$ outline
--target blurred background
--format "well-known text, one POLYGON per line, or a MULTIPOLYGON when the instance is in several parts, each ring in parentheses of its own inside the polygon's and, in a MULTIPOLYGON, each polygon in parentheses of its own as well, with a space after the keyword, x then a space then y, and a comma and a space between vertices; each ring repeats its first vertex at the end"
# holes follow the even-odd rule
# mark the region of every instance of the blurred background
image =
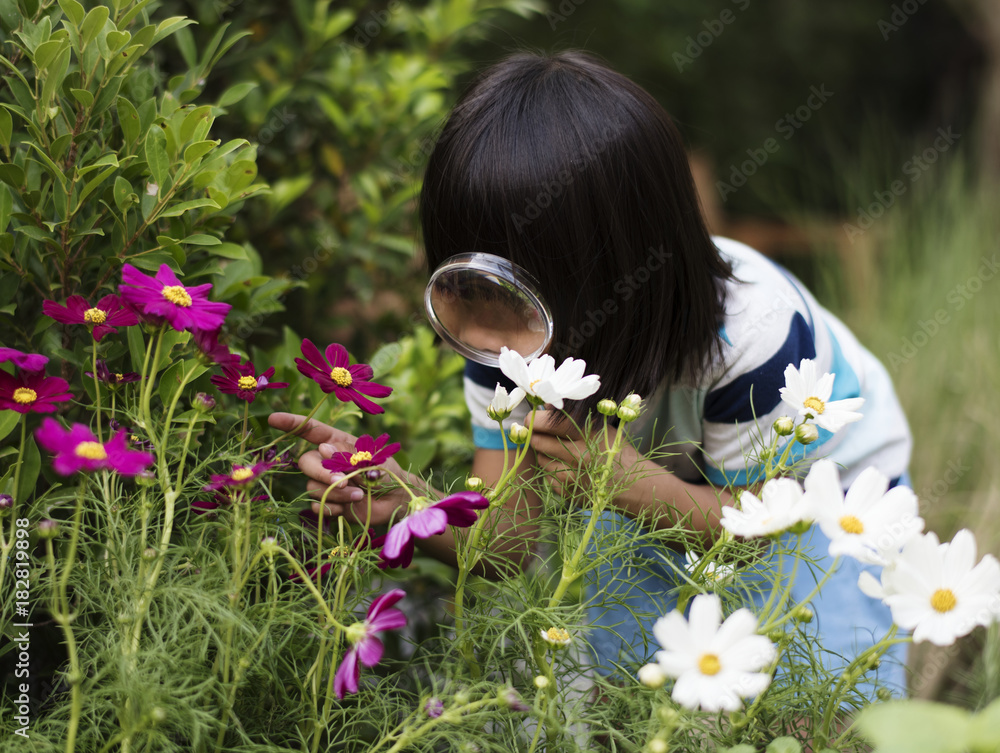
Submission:
MULTIPOLYGON (((189 15, 199 22, 178 34, 175 54, 157 61, 164 81, 193 68, 205 71, 199 85, 212 97, 245 83, 246 94, 215 121, 214 138, 246 138, 257 145, 259 175, 272 189, 240 214, 226 238, 255 248, 264 273, 294 284, 273 308, 243 319, 238 334, 260 348, 293 350, 286 324, 303 336, 345 342, 360 361, 393 342, 408 400, 394 404, 394 439, 415 438, 409 459, 423 469, 468 462, 459 361, 435 348, 422 316, 423 267, 414 211, 421 175, 437 131, 458 93, 476 71, 514 50, 580 48, 596 53, 656 95, 674 117, 687 141, 705 212, 715 232, 745 241, 782 262, 803 278, 889 368, 912 423, 916 443, 912 473, 929 525, 945 540, 961 526, 973 528, 984 551, 1000 552, 1000 425, 991 412, 1000 393, 1000 214, 996 187, 1000 168, 1000 3, 995 0, 841 0, 835 4, 785 0, 398 0, 166 1, 157 15, 189 15), (247 34, 220 60, 215 54, 219 39, 239 31, 247 34)), ((913 693, 977 706, 1000 693, 1000 641, 979 631, 957 648, 914 652, 913 693)))

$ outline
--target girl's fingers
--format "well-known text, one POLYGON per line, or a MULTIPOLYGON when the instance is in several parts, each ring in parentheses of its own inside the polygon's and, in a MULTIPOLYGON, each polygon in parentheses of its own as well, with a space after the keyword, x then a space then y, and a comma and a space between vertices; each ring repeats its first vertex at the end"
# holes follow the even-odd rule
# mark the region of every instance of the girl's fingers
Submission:
POLYGON ((533 428, 536 435, 541 434, 575 440, 581 437, 571 421, 558 411, 551 410, 547 411, 539 411, 534 414, 533 421, 529 423, 533 428))
POLYGON ((282 412, 277 412, 269 415, 268 422, 271 427, 283 431, 294 431, 295 435, 315 444, 326 442, 339 442, 353 446, 355 439, 352 435, 313 419, 304 424, 306 416, 282 412))

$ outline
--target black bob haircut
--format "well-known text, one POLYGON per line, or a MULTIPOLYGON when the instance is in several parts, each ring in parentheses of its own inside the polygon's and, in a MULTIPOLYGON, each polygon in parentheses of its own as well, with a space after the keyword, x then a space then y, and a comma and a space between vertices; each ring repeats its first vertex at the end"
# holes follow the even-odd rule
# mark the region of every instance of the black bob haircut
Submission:
POLYGON ((569 51, 548 55, 518 52, 485 70, 462 96, 447 121, 428 160, 420 201, 420 217, 428 264, 432 270, 452 255, 473 251, 491 253, 519 264, 536 278, 553 312, 556 333, 549 351, 558 364, 570 356, 587 360, 587 371, 601 376, 601 390, 591 399, 566 403, 570 414, 579 421, 603 397, 619 400, 631 391, 648 397, 662 384, 696 379, 721 350, 720 328, 724 310, 724 283, 733 273, 712 242, 703 219, 683 143, 667 112, 642 88, 586 53, 569 51))

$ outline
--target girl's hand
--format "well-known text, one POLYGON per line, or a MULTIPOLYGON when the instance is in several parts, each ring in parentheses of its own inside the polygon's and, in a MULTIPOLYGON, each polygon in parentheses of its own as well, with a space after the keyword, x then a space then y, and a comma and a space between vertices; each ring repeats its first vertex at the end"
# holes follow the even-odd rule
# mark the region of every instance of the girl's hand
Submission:
MULTIPOLYGON (((344 516, 353 522, 372 525, 385 525, 400 517, 410 498, 404 489, 397 487, 381 494, 377 489, 373 495, 370 513, 367 501, 367 493, 358 477, 345 480, 343 474, 332 472, 321 465, 323 461, 342 451, 353 452, 356 438, 345 432, 312 419, 300 428, 306 416, 280 412, 269 415, 268 422, 271 427, 284 431, 295 431, 296 435, 316 445, 317 449, 306 452, 299 458, 298 465, 307 478, 307 492, 319 501, 325 496, 325 516, 344 516)), ((395 461, 390 458, 383 466, 408 483, 412 482, 395 461)), ((384 474, 379 484, 393 485, 393 479, 384 474)), ((313 512, 320 514, 320 501, 312 504, 313 512)))

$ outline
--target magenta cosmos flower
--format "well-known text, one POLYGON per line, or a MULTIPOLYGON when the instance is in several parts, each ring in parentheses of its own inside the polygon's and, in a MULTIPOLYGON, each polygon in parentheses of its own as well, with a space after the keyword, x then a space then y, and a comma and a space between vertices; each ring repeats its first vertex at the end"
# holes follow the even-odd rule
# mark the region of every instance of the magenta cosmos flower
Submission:
POLYGON ((51 413, 56 411, 55 403, 70 400, 73 396, 67 391, 70 385, 60 377, 47 377, 39 373, 23 373, 13 376, 0 369, 0 409, 16 411, 23 414, 30 413, 51 413))
POLYGON ((55 419, 47 418, 35 433, 37 441, 44 449, 55 454, 53 466, 57 473, 67 476, 81 470, 89 472, 101 470, 113 470, 122 475, 133 476, 147 468, 154 460, 153 454, 129 449, 124 430, 119 432, 109 441, 102 444, 84 424, 75 424, 69 429, 64 429, 55 419))
POLYGON ((228 365, 240 362, 240 356, 231 353, 226 345, 219 342, 220 330, 197 330, 192 331, 192 339, 203 354, 211 361, 220 365, 228 365))
POLYGON ((381 414, 385 409, 369 400, 364 395, 379 398, 386 397, 392 392, 392 388, 372 382, 373 372, 371 366, 364 364, 349 365, 347 350, 341 344, 330 344, 326 350, 326 359, 309 339, 304 339, 300 349, 305 359, 296 358, 295 361, 301 373, 317 382, 325 393, 332 393, 343 402, 354 402, 362 411, 372 414, 381 414))
POLYGON ((43 301, 43 313, 59 322, 69 324, 84 324, 91 328, 94 340, 99 341, 107 334, 115 331, 115 327, 138 325, 138 319, 135 312, 124 307, 119 296, 111 294, 103 297, 92 307, 84 297, 77 295, 69 296, 65 306, 49 300, 43 301))
POLYGON ((46 356, 38 354, 27 354, 12 348, 0 347, 0 363, 4 363, 9 361, 13 362, 15 366, 26 371, 36 373, 42 371, 49 360, 46 356))
POLYGON ((407 623, 405 614, 392 606, 405 596, 403 589, 394 589, 380 596, 371 603, 364 621, 352 625, 347 628, 347 635, 352 645, 337 670, 334 679, 334 689, 338 699, 342 699, 346 692, 357 693, 360 673, 358 663, 371 667, 376 665, 382 658, 384 647, 377 634, 382 631, 404 627, 407 623))
POLYGON ((230 487, 241 487, 250 484, 274 466, 275 462, 262 462, 249 466, 233 465, 232 472, 228 475, 212 475, 210 483, 203 487, 203 491, 213 491, 230 487))
MULTIPOLYGON (((112 386, 117 386, 122 384, 135 382, 141 379, 140 373, 132 372, 111 372, 104 359, 97 359, 96 368, 97 379, 102 382, 112 386)), ((94 373, 88 371, 83 373, 90 378, 94 378, 94 373)))
POLYGON ((321 465, 328 470, 339 473, 349 473, 358 469, 373 467, 382 465, 401 448, 400 443, 396 442, 386 445, 390 436, 386 433, 374 439, 369 435, 363 435, 356 440, 354 452, 339 452, 322 461, 321 465))
POLYGON ((452 495, 433 503, 425 497, 419 497, 411 501, 409 514, 390 528, 386 536, 381 555, 389 567, 407 566, 412 559, 414 548, 413 538, 427 538, 444 532, 447 526, 469 527, 476 522, 478 516, 475 511, 487 508, 490 502, 479 492, 464 491, 452 495))
POLYGON ((222 366, 224 374, 211 376, 210 380, 222 393, 235 395, 241 400, 252 403, 259 392, 265 389, 272 389, 288 387, 288 383, 274 383, 269 381, 275 371, 274 366, 259 375, 255 376, 255 366, 249 359, 244 363, 225 364, 222 366))
POLYGON ((208 301, 207 294, 213 285, 207 284, 190 287, 184 286, 167 264, 162 264, 155 277, 146 276, 130 264, 124 264, 122 270, 122 285, 120 291, 125 303, 157 322, 164 320, 175 330, 216 330, 220 328, 231 306, 227 303, 208 301))

